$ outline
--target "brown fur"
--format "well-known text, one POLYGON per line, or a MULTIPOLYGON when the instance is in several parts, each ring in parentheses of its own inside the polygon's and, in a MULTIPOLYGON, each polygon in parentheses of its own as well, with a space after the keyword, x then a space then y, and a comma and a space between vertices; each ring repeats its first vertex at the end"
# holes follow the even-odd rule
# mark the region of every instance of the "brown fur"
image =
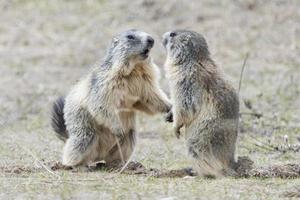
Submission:
POLYGON ((239 104, 238 97, 234 89, 223 77, 218 68, 210 57, 207 45, 205 39, 199 34, 191 31, 179 30, 166 33, 164 36, 164 42, 168 54, 165 66, 167 70, 167 74, 170 80, 171 96, 173 103, 174 132, 178 138, 180 135, 180 129, 184 126, 189 155, 193 158, 197 170, 200 175, 211 175, 216 176, 234 173, 235 163, 235 147, 237 135, 239 104))
MULTIPOLYGON (((54 116, 59 120, 64 120, 65 127, 57 129, 66 142, 63 153, 62 163, 68 166, 87 165, 90 163, 104 160, 107 164, 127 162, 134 149, 136 134, 135 120, 136 116, 136 111, 141 111, 150 114, 154 114, 159 112, 164 113, 168 112, 171 108, 168 98, 159 87, 158 82, 160 72, 147 54, 153 45, 153 39, 147 34, 143 32, 135 30, 130 30, 121 34, 114 38, 103 65, 96 65, 90 73, 75 85, 65 99, 65 103, 63 113, 63 118, 58 115, 62 112, 56 112, 54 116), (129 33, 134 39, 128 38, 129 33), (60 133, 65 129, 67 133, 60 133)), ((63 107, 60 103, 55 112, 63 107)), ((56 121, 52 124, 62 125, 56 121)))

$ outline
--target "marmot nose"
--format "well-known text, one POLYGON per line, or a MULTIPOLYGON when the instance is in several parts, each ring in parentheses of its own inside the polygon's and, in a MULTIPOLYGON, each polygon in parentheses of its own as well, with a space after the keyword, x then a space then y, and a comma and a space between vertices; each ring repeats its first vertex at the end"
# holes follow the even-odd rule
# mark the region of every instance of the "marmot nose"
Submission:
POLYGON ((154 39, 152 37, 148 37, 146 41, 147 41, 147 45, 151 47, 153 47, 154 43, 154 39))

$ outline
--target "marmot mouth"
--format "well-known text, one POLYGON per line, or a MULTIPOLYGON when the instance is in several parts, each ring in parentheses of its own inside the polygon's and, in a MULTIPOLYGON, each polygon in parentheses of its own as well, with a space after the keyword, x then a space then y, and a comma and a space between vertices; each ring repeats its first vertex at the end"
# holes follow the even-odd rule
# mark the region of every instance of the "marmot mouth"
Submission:
POLYGON ((142 59, 146 59, 149 55, 150 50, 149 49, 145 49, 145 50, 140 53, 140 55, 144 58, 142 59))
POLYGON ((149 49, 145 49, 142 53, 144 55, 148 55, 149 53, 149 49))
POLYGON ((168 42, 168 41, 165 37, 162 42, 163 47, 167 47, 166 46, 168 42))

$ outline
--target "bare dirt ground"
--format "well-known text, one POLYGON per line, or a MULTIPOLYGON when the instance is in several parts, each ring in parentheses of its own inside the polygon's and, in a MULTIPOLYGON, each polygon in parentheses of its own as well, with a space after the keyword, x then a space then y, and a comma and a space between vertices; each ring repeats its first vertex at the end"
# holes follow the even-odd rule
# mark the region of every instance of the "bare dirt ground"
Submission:
MULTIPOLYGON (((189 1, 143 0, 129 1, 105 0, 72 1, 0 0, 0 7, 0 181, 0 199, 68 199, 72 198, 107 199, 270 199, 300 198, 300 147, 300 2, 296 0, 281 0, 270 1, 256 0, 189 1), (60 158, 63 143, 56 138, 49 124, 50 108, 53 100, 67 92, 70 88, 94 63, 102 58, 113 35, 130 28, 137 28, 150 33, 155 37, 156 43, 152 53, 154 60, 163 67, 165 54, 160 44, 161 36, 164 32, 177 28, 187 28, 203 33, 207 39, 214 59, 238 88, 241 70, 245 56, 249 54, 243 76, 242 87, 240 92, 241 108, 241 120, 238 147, 238 155, 249 156, 255 163, 256 169, 249 178, 233 178, 211 179, 164 176, 164 178, 153 176, 149 173, 137 174, 111 172, 104 170, 56 170, 53 166, 60 158)), ((162 116, 151 117, 140 114, 138 121, 139 140, 133 159, 140 162, 148 169, 154 168, 160 171, 190 167, 183 138, 178 141, 171 132, 171 125, 163 122, 162 116)), ((164 77, 160 84, 168 92, 168 82, 164 77)))

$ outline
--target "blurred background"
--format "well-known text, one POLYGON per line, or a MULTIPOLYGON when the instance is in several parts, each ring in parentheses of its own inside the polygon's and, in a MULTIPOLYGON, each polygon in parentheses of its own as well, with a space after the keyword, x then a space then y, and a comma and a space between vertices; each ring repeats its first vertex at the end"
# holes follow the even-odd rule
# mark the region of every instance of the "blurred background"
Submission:
MULTIPOLYGON (((241 107, 241 121, 238 148, 239 155, 248 155, 259 165, 263 166, 272 163, 280 163, 299 162, 300 122, 300 8, 300 1, 296 0, 227 0, 213 1, 207 0, 195 1, 173 0, 135 0, 129 1, 107 0, 64 0, 40 0, 0 0, 0 132, 0 166, 4 167, 20 165, 25 166, 32 165, 33 159, 26 150, 30 150, 37 158, 46 162, 59 160, 63 144, 56 138, 50 127, 50 110, 52 103, 58 96, 66 94, 78 79, 87 73, 92 65, 103 58, 113 35, 128 29, 135 28, 149 33, 155 37, 155 45, 151 55, 160 68, 163 75, 165 54, 161 42, 162 33, 174 29, 189 29, 202 33, 207 40, 213 58, 237 89, 243 64, 246 59, 240 95, 241 107)), ((139 140, 134 158, 147 166, 162 168, 174 168, 188 165, 184 141, 175 139, 171 131, 171 125, 164 123, 161 116, 152 117, 140 115, 138 122, 139 140)), ((161 84, 165 91, 168 92, 168 82, 163 76, 161 84)), ((6 177, 5 170, 1 174, 6 177)))

